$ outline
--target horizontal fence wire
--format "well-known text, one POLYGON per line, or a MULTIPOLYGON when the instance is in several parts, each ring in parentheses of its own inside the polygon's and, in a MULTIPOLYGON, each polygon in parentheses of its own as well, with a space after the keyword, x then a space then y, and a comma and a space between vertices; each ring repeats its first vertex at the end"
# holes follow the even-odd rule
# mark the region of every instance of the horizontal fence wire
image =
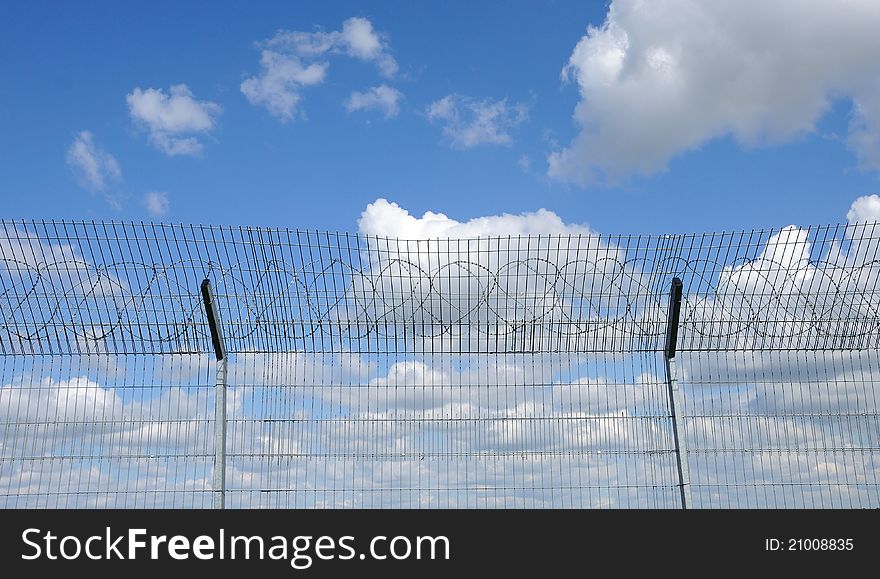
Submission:
POLYGON ((313 231, 143 223, 2 220, 0 227, 0 507, 211 507, 214 477, 216 361, 199 287, 209 278, 229 360, 226 427, 226 505, 230 507, 504 508, 527 507, 681 507, 673 422, 677 421, 694 507, 880 507, 880 423, 878 419, 880 224, 869 223, 684 235, 552 235, 416 240, 313 231), (670 284, 676 276, 684 283, 676 353, 682 406, 673 418, 664 359, 670 284))

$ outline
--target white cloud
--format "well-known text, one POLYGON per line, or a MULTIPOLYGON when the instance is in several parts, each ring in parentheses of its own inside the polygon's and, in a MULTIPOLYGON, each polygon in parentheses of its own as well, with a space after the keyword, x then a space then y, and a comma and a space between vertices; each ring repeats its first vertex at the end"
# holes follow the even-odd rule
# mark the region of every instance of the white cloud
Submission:
POLYGON ((880 41, 880 4, 871 0, 828 2, 821 0, 781 0, 771 4, 758 0, 727 0, 718 2, 613 0, 602 27, 590 27, 575 48, 562 76, 577 81, 581 98, 573 115, 581 130, 568 147, 550 153, 548 174, 556 179, 584 184, 603 179, 617 179, 632 173, 649 174, 663 169, 674 156, 728 134, 747 146, 782 143, 811 132, 835 98, 852 98, 855 107, 848 140, 864 168, 880 169, 878 88, 880 41))
POLYGON ((555 213, 542 209, 534 212, 517 215, 507 214, 474 218, 466 222, 460 222, 450 218, 443 213, 425 212, 422 217, 415 217, 395 203, 380 198, 366 207, 358 222, 359 232, 369 235, 406 239, 421 239, 448 238, 459 239, 476 237, 541 234, 593 234, 587 225, 567 224, 555 213))
POLYGON ((221 107, 214 102, 196 100, 186 84, 171 85, 168 95, 161 89, 149 88, 145 90, 137 87, 126 97, 132 119, 137 123, 144 126, 149 132, 151 142, 155 147, 169 155, 194 155, 202 152, 203 144, 193 135, 201 135, 209 133, 215 128, 217 116, 221 113, 221 107))
POLYGON ((364 18, 350 18, 344 22, 341 31, 324 32, 280 31, 273 37, 257 44, 261 49, 261 71, 259 75, 249 77, 242 82, 240 89, 251 104, 264 107, 274 116, 284 123, 296 118, 303 87, 318 85, 324 81, 329 67, 328 57, 341 54, 376 65, 383 76, 390 78, 396 74, 399 66, 392 55, 385 35, 376 33, 370 21, 364 18))
POLYGON ((861 94, 855 95, 853 99, 853 113, 850 121, 847 145, 856 153, 861 169, 880 171, 880 76, 861 94))
POLYGON ((384 77, 392 77, 398 72, 398 64, 390 53, 386 39, 375 32, 370 21, 364 18, 350 18, 344 22, 340 40, 340 44, 345 47, 346 53, 351 56, 367 62, 374 62, 384 77))
POLYGON ((24 265, 35 270, 42 268, 51 263, 81 263, 90 266, 80 255, 77 246, 72 243, 66 243, 52 244, 45 241, 40 236, 26 229, 5 223, 1 226, 3 235, 0 239, 0 253, 3 257, 2 266, 7 266, 6 260, 10 260, 15 263, 24 265))
POLYGON ((95 145, 93 135, 90 131, 82 131, 77 136, 67 151, 66 162, 73 170, 84 187, 94 192, 104 192, 110 182, 118 182, 121 178, 121 170, 118 162, 113 156, 95 145))
POLYGON ((353 308, 327 314, 341 320, 358 310, 370 318, 392 324, 414 322, 419 329, 410 337, 432 345, 423 347, 436 352, 458 351, 463 347, 472 351, 485 351, 493 341, 485 339, 487 331, 514 348, 540 348, 559 340, 602 340, 603 332, 583 333, 581 324, 568 322, 579 318, 579 309, 596 306, 574 296, 572 287, 607 288, 607 292, 626 288, 639 277, 623 264, 618 250, 609 247, 585 225, 567 224, 554 213, 543 209, 530 213, 481 217, 461 222, 431 211, 418 218, 396 204, 380 199, 367 206, 358 223, 360 232, 369 236, 366 242, 375 252, 367 270, 352 277, 353 308), (541 323, 525 340, 517 337, 533 319, 560 320, 572 336, 564 335, 541 323), (572 245, 560 249, 556 235, 572 235, 572 245), (389 252, 381 238, 389 238, 403 253, 389 252), (455 321, 450 326, 442 325, 442 320, 455 321), (378 296, 395 296, 388 300, 378 296))
POLYGON ((353 91, 345 106, 349 112, 375 110, 380 111, 386 119, 396 117, 399 113, 400 106, 399 104, 403 97, 401 92, 387 85, 383 84, 382 85, 370 88, 368 91, 364 92, 353 91))
POLYGON ((455 94, 450 94, 430 104, 426 112, 429 121, 442 123, 443 133, 453 148, 466 149, 485 144, 509 145, 513 140, 509 132, 528 119, 528 109, 524 104, 518 103, 509 106, 506 98, 495 101, 490 99, 478 100, 455 94))
POLYGON ((144 197, 144 202, 151 217, 158 218, 166 216, 169 210, 169 200, 166 192, 156 191, 150 191, 144 197))
POLYGON ((67 380, 55 380, 48 375, 31 389, 22 388, 7 384, 0 388, 0 417, 4 417, 4 422, 15 420, 35 422, 37 421, 51 423, 55 421, 86 422, 98 420, 104 417, 117 417, 123 414, 123 407, 120 397, 111 389, 105 388, 84 376, 71 378, 67 380))
POLYGON ((852 203, 847 215, 847 221, 852 224, 866 222, 880 221, 880 196, 876 195, 867 195, 858 198, 852 203))
POLYGON ((258 76, 249 78, 242 82, 240 89, 251 104, 265 107, 272 115, 285 122, 293 119, 298 105, 301 99, 300 92, 301 87, 319 84, 323 82, 329 64, 325 62, 304 66, 296 55, 286 55, 270 50, 263 50, 261 56, 262 73, 258 76))

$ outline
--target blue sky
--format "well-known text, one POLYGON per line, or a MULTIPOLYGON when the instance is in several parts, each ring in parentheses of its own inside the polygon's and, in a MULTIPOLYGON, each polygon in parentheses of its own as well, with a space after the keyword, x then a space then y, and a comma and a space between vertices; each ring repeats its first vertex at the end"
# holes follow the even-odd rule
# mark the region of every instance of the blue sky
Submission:
POLYGON ((871 1, 831 12, 820 3, 800 3, 802 9, 753 15, 754 39, 728 15, 665 1, 662 17, 641 13, 635 2, 561 2, 296 2, 5 3, 0 24, 0 185, 4 218, 150 220, 354 231, 365 205, 384 197, 418 216, 432 210, 463 222, 479 216, 549 209, 569 223, 584 223, 602 233, 706 231, 845 221, 849 205, 858 197, 878 192, 878 165, 872 156, 880 68, 866 30, 877 23, 871 1), (280 31, 336 34, 333 47, 299 64, 325 66, 322 81, 297 87, 300 100, 285 119, 245 93, 242 83, 261 74, 261 52, 282 49, 265 43, 280 31), (132 105, 132 93, 169 98, 176 84, 203 115, 200 121, 132 105), (633 66, 604 81, 599 72, 623 30, 632 63, 641 55, 669 57, 647 73, 633 66), (353 93, 383 86, 399 95, 394 109, 346 110, 353 93), (381 46, 366 56, 347 40, 345 21, 367 22, 381 46), (754 69, 767 65, 766 75, 738 74, 740 58, 720 49, 761 46, 754 69), (87 177, 70 152, 78 141, 98 164, 100 183, 87 177), (595 158, 628 131, 655 149, 624 146, 611 157, 595 158), (573 152, 567 175, 548 173, 548 155, 566 149, 573 152), (725 28, 710 51, 694 23, 714 20, 725 28), (470 142, 465 135, 474 113, 500 111, 470 142), (686 80, 667 104, 657 76, 665 70, 669 77, 686 80), (854 117, 868 143, 859 151, 852 138, 854 117), (732 71, 719 89, 709 70, 732 71), (742 92, 721 108, 715 89, 726 95, 742 92), (450 95, 453 113, 432 107, 450 95), (574 51, 581 41, 589 54, 575 62, 574 51), (816 95, 817 101, 792 102, 792 95, 816 95), (586 131, 588 143, 579 149, 571 143, 586 131), (168 154, 178 142, 186 152, 168 154), (560 75, 571 59, 567 81, 560 75), (392 59, 397 71, 381 68, 392 59))

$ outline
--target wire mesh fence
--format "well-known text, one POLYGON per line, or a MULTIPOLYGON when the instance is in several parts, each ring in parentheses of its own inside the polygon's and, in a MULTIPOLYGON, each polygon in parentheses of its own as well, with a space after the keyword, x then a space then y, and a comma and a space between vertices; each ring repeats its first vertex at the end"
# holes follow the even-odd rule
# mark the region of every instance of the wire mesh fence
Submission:
POLYGON ((0 230, 0 507, 211 507, 220 490, 227 507, 507 508, 526 507, 681 507, 684 487, 693 507, 880 507, 880 424, 878 420, 880 227, 875 223, 674 236, 537 236, 412 240, 324 232, 136 223, 2 221, 0 230), (210 279, 228 362, 224 456, 217 462, 217 358, 199 287, 210 279), (683 295, 677 339, 676 375, 670 375, 664 352, 672 278, 683 280, 683 295), (222 489, 215 488, 217 468, 226 474, 222 489), (674 383, 681 399, 671 404, 674 383))

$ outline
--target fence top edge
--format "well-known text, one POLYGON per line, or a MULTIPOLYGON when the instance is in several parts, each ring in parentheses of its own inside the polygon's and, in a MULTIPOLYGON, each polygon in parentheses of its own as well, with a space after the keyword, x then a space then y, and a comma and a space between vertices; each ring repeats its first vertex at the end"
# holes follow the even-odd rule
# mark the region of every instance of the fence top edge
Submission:
POLYGON ((0 238, 17 238, 5 234, 6 228, 48 226, 90 227, 151 228, 174 231, 236 232, 318 236, 401 242, 451 242, 492 241, 512 239, 568 239, 577 238, 605 240, 631 240, 690 239, 710 237, 753 236, 774 235, 793 227, 799 230, 811 232, 824 231, 843 231, 870 227, 872 232, 876 229, 880 238, 880 221, 870 221, 855 223, 841 222, 800 226, 792 225, 736 229, 668 232, 654 232, 604 233, 591 230, 587 224, 577 224, 573 226, 583 228, 582 232, 573 231, 568 233, 522 233, 506 235, 495 235, 459 237, 447 237, 439 236, 419 238, 399 237, 338 230, 225 224, 207 224, 155 221, 114 220, 38 219, 4 218, 0 220, 0 238))

